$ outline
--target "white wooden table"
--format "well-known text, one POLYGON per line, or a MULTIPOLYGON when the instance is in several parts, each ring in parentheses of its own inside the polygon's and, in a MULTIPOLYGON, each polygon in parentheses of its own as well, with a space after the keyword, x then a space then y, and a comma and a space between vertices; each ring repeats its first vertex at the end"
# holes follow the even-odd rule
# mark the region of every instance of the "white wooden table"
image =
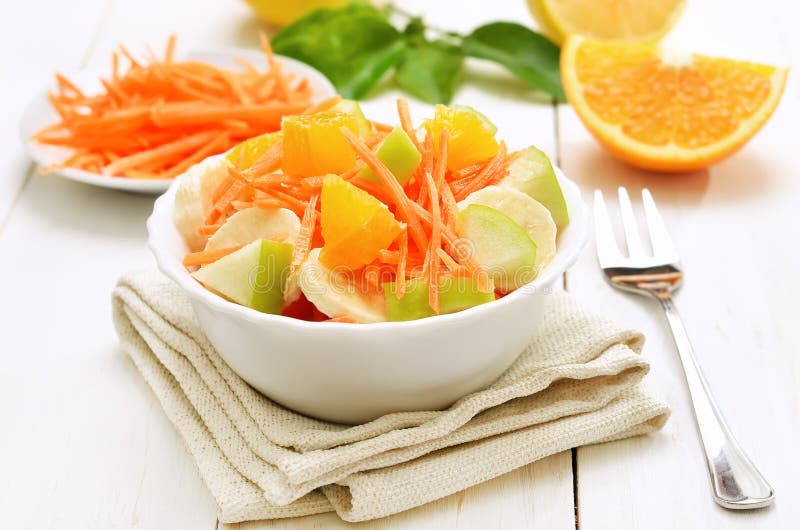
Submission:
MULTIPOLYGON (((437 502, 360 528, 582 529, 787 529, 800 527, 800 360, 796 337, 800 283, 794 280, 800 265, 800 161, 800 90, 792 79, 776 116, 744 150, 708 171, 682 176, 654 176, 632 169, 609 158, 588 135, 570 108, 539 104, 525 88, 498 70, 475 70, 457 95, 457 101, 477 106, 494 120, 513 148, 533 143, 549 152, 586 193, 597 187, 612 192, 620 183, 635 191, 647 185, 654 193, 682 255, 688 277, 678 301, 713 390, 734 431, 778 492, 775 507, 752 513, 729 513, 712 503, 690 407, 671 340, 656 304, 613 291, 601 281, 591 245, 566 279, 569 291, 587 306, 643 329, 649 337, 645 353, 653 365, 647 382, 675 411, 664 431, 656 435, 562 453, 437 502)), ((99 189, 53 177, 37 175, 17 140, 17 122, 26 100, 49 80, 53 71, 107 63, 112 47, 122 41, 135 49, 148 42, 159 46, 170 32, 179 33, 181 48, 255 45, 257 24, 244 4, 236 0, 72 0, 68 2, 29 0, 7 5, 1 21, 0 184, 0 528, 110 529, 219 528, 213 503, 179 437, 126 356, 117 347, 110 320, 110 291, 121 272, 152 264, 145 246, 145 223, 153 198, 99 189)), ((800 66, 800 38, 795 30, 800 12, 791 0, 756 2, 694 0, 670 40, 691 49, 800 66)), ((447 2, 402 2, 412 12, 424 12, 431 23, 463 31, 495 18, 531 22, 522 0, 447 2)), ((334 514, 292 520, 244 524, 240 528, 345 528, 334 514)), ((396 92, 387 86, 367 105, 368 112, 388 118, 396 92)), ((429 110, 420 104, 411 106, 418 117, 429 110)))

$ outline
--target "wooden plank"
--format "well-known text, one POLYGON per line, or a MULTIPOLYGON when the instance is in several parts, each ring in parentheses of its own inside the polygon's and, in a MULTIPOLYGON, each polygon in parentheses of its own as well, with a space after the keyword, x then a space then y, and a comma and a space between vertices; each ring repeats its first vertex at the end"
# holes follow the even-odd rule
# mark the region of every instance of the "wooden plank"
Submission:
MULTIPOLYGON (((357 524, 360 530, 435 530, 440 529, 483 530, 487 528, 512 529, 545 528, 574 528, 572 494, 564 491, 563 483, 571 480, 571 474, 565 475, 564 470, 570 470, 571 457, 569 452, 563 452, 490 481, 449 496, 436 502, 385 518, 357 524)), ((356 525, 342 521, 333 513, 286 520, 260 521, 230 525, 220 525, 220 530, 265 530, 270 529, 293 530, 319 529, 332 530, 352 528, 356 525)))
MULTIPOLYGON (((679 363, 660 308, 646 299, 612 290, 604 283, 596 263, 593 242, 570 274, 570 290, 578 300, 645 331, 648 340, 645 351, 653 366, 647 381, 653 391, 671 404, 674 413, 662 434, 578 450, 579 511, 581 528, 709 528, 789 528, 800 519, 800 511, 794 501, 800 490, 794 478, 800 471, 800 465, 787 457, 800 443, 800 427, 797 390, 800 367, 788 327, 795 310, 798 286, 783 280, 796 271, 800 248, 789 227, 796 227, 797 162, 791 146, 800 131, 797 124, 798 101, 791 87, 778 112, 764 129, 744 150, 707 171, 681 176, 660 176, 638 171, 611 159, 585 130, 569 107, 562 107, 560 117, 563 167, 584 189, 587 200, 593 188, 603 189, 614 206, 616 186, 625 185, 635 197, 634 208, 640 208, 638 193, 643 186, 651 189, 678 247, 687 275, 685 288, 676 297, 698 355, 719 404, 739 440, 778 492, 776 506, 756 512, 740 513, 720 509, 711 499, 702 454, 679 363)), ((759 19, 751 4, 727 3, 725 19, 707 17, 710 3, 687 13, 688 21, 675 32, 690 43, 693 35, 710 52, 711 36, 726 55, 778 62, 784 58, 768 20, 759 19), (709 35, 708 20, 716 20, 713 34, 709 35), (741 28, 747 26, 749 39, 741 39, 741 28)))
POLYGON ((0 112, 4 119, 0 123, 0 145, 4 146, 0 161, 0 230, 25 181, 31 173, 33 166, 25 154, 19 138, 18 124, 26 105, 33 95, 43 90, 51 81, 55 68, 76 69, 83 60, 104 13, 103 0, 79 0, 75 2, 49 2, 45 0, 33 0, 15 5, 13 21, 9 18, 0 33, 0 46, 5 51, 0 57, 0 79, 4 80, 3 97, 0 103, 0 112))

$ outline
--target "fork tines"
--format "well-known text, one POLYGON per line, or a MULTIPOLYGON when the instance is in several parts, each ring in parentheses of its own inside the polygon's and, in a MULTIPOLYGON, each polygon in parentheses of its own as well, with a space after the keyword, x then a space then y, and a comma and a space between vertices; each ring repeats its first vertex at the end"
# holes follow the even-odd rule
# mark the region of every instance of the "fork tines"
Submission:
POLYGON ((618 247, 603 194, 599 189, 595 190, 594 205, 594 222, 598 259, 602 268, 623 266, 638 267, 659 264, 675 264, 680 260, 649 189, 642 189, 642 198, 651 245, 654 253, 650 256, 643 247, 636 219, 627 190, 623 187, 618 188, 619 202, 627 249, 627 257, 622 253, 618 247))

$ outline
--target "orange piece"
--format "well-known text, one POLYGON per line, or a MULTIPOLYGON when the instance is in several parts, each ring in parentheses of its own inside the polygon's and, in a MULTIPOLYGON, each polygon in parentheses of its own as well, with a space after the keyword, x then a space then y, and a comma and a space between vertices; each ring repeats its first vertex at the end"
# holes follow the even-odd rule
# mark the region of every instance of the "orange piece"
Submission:
POLYGON ((451 108, 441 105, 436 105, 434 118, 426 121, 424 125, 433 141, 433 150, 437 153, 439 149, 438 142, 442 130, 447 128, 449 135, 447 169, 451 171, 455 171, 495 156, 500 148, 494 136, 497 128, 484 116, 470 107, 458 106, 451 108))
POLYGON ((341 266, 357 269, 377 259, 381 250, 387 248, 398 235, 401 229, 400 225, 386 206, 371 195, 336 175, 329 175, 324 178, 321 195, 321 228, 324 245, 320 254, 320 263, 330 268, 341 266))
POLYGON ((329 173, 341 173, 355 166, 355 153, 345 140, 340 129, 344 127, 357 134, 358 126, 354 115, 332 111, 327 111, 314 114, 285 117, 282 126, 284 135, 282 169, 287 174, 306 176, 317 176, 329 173))
POLYGON ((788 70, 767 65, 696 55, 678 58, 671 57, 654 45, 596 41, 574 36, 569 38, 562 49, 561 62, 562 78, 568 98, 585 125, 612 154, 634 166, 657 171, 689 171, 701 169, 729 155, 748 141, 763 125, 775 110, 785 85, 788 70))

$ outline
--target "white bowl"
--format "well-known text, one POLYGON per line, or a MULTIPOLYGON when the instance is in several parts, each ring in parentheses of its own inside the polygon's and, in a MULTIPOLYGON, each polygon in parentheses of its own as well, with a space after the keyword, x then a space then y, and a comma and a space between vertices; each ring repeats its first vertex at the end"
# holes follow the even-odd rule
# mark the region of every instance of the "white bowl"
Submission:
POLYGON ((192 278, 182 265, 182 259, 189 250, 172 222, 177 180, 155 203, 154 210, 147 222, 150 247, 162 272, 181 286, 189 297, 201 327, 218 352, 237 374, 258 390, 278 403, 307 415, 339 423, 362 423, 391 412, 444 409, 464 395, 480 390, 493 382, 509 367, 537 332, 550 292, 565 270, 577 260, 587 236, 587 214, 577 186, 556 170, 568 205, 571 222, 560 235, 557 256, 534 281, 498 300, 460 312, 412 321, 363 324, 311 322, 263 313, 228 301, 208 291, 192 278))
MULTIPOLYGON (((60 121, 58 115, 48 100, 46 90, 36 95, 28 104, 22 116, 19 127, 20 138, 30 157, 42 168, 62 162, 73 153, 72 149, 44 144, 31 140, 31 136, 46 126, 60 121)), ((175 179, 137 179, 118 176, 102 175, 74 168, 55 169, 54 173, 69 179, 93 185, 138 193, 153 194, 162 194, 175 179)), ((182 59, 202 61, 220 67, 235 69, 241 68, 236 62, 237 58, 245 59, 256 65, 262 65, 265 61, 263 53, 250 49, 234 49, 194 50, 181 56, 182 59)), ((313 101, 318 102, 336 94, 335 88, 323 74, 309 65, 291 58, 276 55, 282 62, 285 70, 307 78, 314 91, 313 101)), ((97 69, 86 69, 67 76, 71 80, 80 88, 88 93, 98 91, 102 88, 98 78, 108 76, 108 71, 97 69)))

